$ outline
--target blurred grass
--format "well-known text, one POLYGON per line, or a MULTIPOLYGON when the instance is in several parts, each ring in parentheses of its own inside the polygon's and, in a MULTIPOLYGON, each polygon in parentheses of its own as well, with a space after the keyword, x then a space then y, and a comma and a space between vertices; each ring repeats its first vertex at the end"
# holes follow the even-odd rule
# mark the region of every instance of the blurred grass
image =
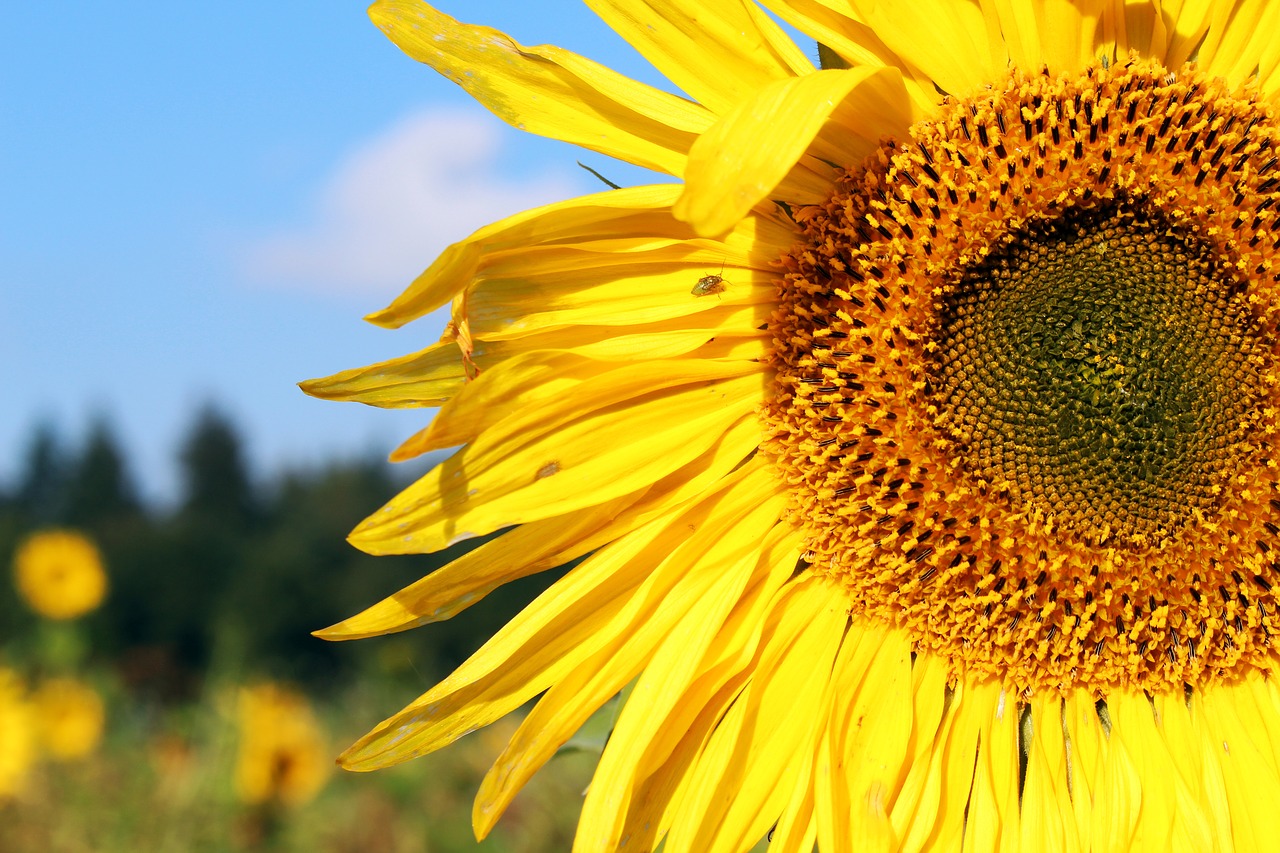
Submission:
MULTIPOLYGON (((295 807, 244 804, 238 800, 233 784, 237 747, 233 684, 214 686, 200 701, 164 707, 130 704, 127 693, 110 697, 107 738, 96 755, 75 763, 40 762, 20 796, 0 804, 0 849, 9 853, 77 853, 227 851, 345 851, 371 853, 448 853, 454 851, 529 853, 569 849, 582 798, 597 756, 586 752, 560 755, 521 793, 490 838, 477 844, 470 828, 471 801, 483 775, 518 722, 511 718, 469 735, 443 751, 384 771, 355 774, 336 769, 315 799, 295 807)), ((334 755, 363 732, 353 721, 373 722, 398 707, 407 698, 372 678, 316 705, 316 713, 331 736, 334 755)))

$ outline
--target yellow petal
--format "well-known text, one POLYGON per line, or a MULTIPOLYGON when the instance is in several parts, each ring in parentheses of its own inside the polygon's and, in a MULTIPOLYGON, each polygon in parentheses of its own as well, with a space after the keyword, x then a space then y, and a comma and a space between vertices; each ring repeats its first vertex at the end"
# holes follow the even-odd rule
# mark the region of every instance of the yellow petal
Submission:
POLYGON ((516 353, 545 350, 573 350, 580 356, 603 361, 655 360, 686 355, 702 347, 712 339, 728 337, 766 338, 768 332, 759 328, 760 311, 751 305, 736 305, 712 298, 709 310, 654 322, 620 326, 582 325, 553 325, 537 331, 517 330, 510 326, 488 339, 476 339, 473 354, 474 362, 482 369, 501 362, 516 353))
POLYGON ((1153 699, 1164 747, 1177 769, 1176 789, 1178 798, 1177 813, 1181 823, 1188 821, 1193 813, 1197 824, 1202 825, 1201 840, 1194 849, 1231 849, 1230 817, 1224 802, 1206 786, 1200 733, 1195 729, 1187 703, 1181 695, 1167 696, 1156 694, 1153 699))
POLYGON ((1164 61, 1167 67, 1178 67, 1165 61, 1169 50, 1169 22, 1161 15, 1158 3, 1151 0, 1120 0, 1102 7, 1099 24, 1094 37, 1100 43, 1093 57, 1104 56, 1121 61, 1132 51, 1164 61))
POLYGON ((448 619, 477 602, 500 584, 569 562, 702 495, 740 466, 748 470, 753 463, 742 464, 758 445, 758 423, 750 413, 728 430, 704 455, 644 490, 563 516, 528 523, 474 549, 386 599, 316 635, 329 640, 343 640, 389 633, 448 619))
POLYGON ((1215 770, 1220 774, 1236 850, 1267 850, 1273 846, 1276 809, 1273 792, 1280 788, 1269 744, 1258 743, 1236 708, 1243 703, 1248 687, 1219 683, 1193 694, 1193 702, 1200 697, 1198 722, 1206 736, 1202 744, 1206 774, 1212 784, 1215 770))
MULTIPOLYGON (((758 668, 741 700, 747 707, 742 733, 732 739, 732 747, 719 757, 709 750, 701 760, 703 791, 734 790, 734 797, 712 796, 704 804, 690 803, 685 812, 683 841, 687 850, 723 853, 747 849, 767 833, 789 804, 794 780, 803 777, 811 785, 812 759, 838 687, 838 679, 827 683, 811 674, 808 683, 780 687, 785 671, 767 673, 758 668)), ((822 663, 808 661, 812 673, 826 671, 822 663)))
POLYGON ((831 805, 847 814, 836 819, 834 826, 835 837, 823 849, 855 851, 898 850, 900 845, 889 815, 907 770, 905 764, 913 722, 912 681, 910 643, 903 633, 871 623, 854 624, 838 658, 834 675, 836 702, 831 716, 833 790, 839 795, 831 805))
POLYGON ((851 829, 848 816, 847 797, 844 791, 844 779, 838 774, 836 734, 828 726, 823 728, 815 762, 814 783, 814 820, 817 831, 817 849, 834 853, 845 853, 851 849, 851 829))
POLYGON ((723 479, 697 503, 659 518, 611 542, 565 575, 495 634, 485 645, 448 677, 403 710, 382 723, 345 752, 339 760, 349 769, 371 770, 421 755, 447 745, 462 735, 493 722, 563 678, 598 649, 598 639, 626 624, 625 613, 646 601, 659 602, 684 576, 689 562, 680 556, 714 541, 746 511, 758 503, 769 504, 777 490, 771 474, 761 466, 746 466, 723 479), (706 527, 702 537, 690 537, 691 531, 706 527))
MULTIPOLYGON (((1266 52, 1271 48, 1277 29, 1280 25, 1280 6, 1265 0, 1237 0, 1233 3, 1220 3, 1215 5, 1210 29, 1197 55, 1197 63, 1207 74, 1224 77, 1231 85, 1242 85, 1254 75, 1266 52)), ((1269 76, 1262 83, 1272 82, 1269 76)))
POLYGON ((685 796, 676 792, 691 789, 695 768, 704 761, 702 750, 713 730, 719 730, 725 704, 736 700, 753 673, 763 628, 776 596, 790 578, 803 551, 801 534, 789 525, 777 525, 763 543, 754 581, 706 654, 701 671, 667 713, 665 721, 653 730, 653 740, 634 747, 643 754, 635 770, 635 792, 622 835, 644 850, 645 840, 667 831, 675 821, 677 806, 685 796))
POLYGON ((486 596, 490 591, 507 582, 565 564, 591 549, 579 547, 579 543, 587 536, 606 526, 621 512, 639 499, 642 495, 632 494, 585 509, 566 517, 557 517, 522 525, 474 549, 360 613, 314 634, 325 640, 351 640, 397 632, 449 619, 486 596))
MULTIPOLYGON (((641 765, 650 763, 649 752, 666 752, 666 744, 685 729, 672 730, 672 722, 683 722, 701 706, 680 707, 689 693, 686 689, 700 679, 700 666, 709 652, 720 652, 718 638, 708 630, 719 628, 728 612, 720 612, 700 626, 691 612, 654 657, 653 663, 636 684, 639 699, 633 692, 611 739, 611 756, 604 757, 592 785, 602 785, 603 798, 584 806, 598 812, 608 809, 619 817, 631 811, 628 794, 637 790, 641 765)), ((735 726, 721 719, 690 770, 689 784, 676 807, 682 812, 709 797, 713 800, 715 787, 708 779, 741 766, 735 726)), ((760 767, 745 768, 748 773, 771 769, 773 783, 786 784, 789 777, 775 766, 779 754, 757 742, 753 759, 760 767)), ((691 847, 678 819, 663 847, 673 853, 686 849, 709 853, 723 846, 692 841, 691 847)), ((750 775, 741 781, 728 777, 724 784, 732 785, 741 799, 754 797, 750 775)), ((620 820, 598 821, 603 838, 622 838, 620 820)), ((718 817, 715 807, 699 827, 706 830, 718 817)), ((750 708, 745 708, 741 716, 734 718, 739 724, 750 725, 750 708)), ((744 564, 754 568, 755 558, 744 552, 744 564)), ((758 811, 752 811, 748 818, 763 818, 758 811)), ((783 750, 783 762, 792 752, 783 750)))
POLYGON ((932 80, 918 68, 905 61, 886 46, 876 32, 858 19, 849 0, 762 0, 762 4, 780 18, 806 34, 844 60, 846 67, 888 67, 900 69, 915 109, 928 113, 937 105, 939 97, 932 80))
POLYGON ((1276 737, 1276 721, 1280 721, 1280 684, 1276 683, 1274 670, 1268 673, 1250 672, 1244 680, 1251 690, 1257 703, 1259 718, 1268 728, 1273 751, 1277 753, 1277 759, 1280 760, 1280 738, 1276 737))
MULTIPOLYGON (((718 726, 704 749, 667 838, 668 850, 705 850, 700 841, 717 830, 718 820, 702 821, 708 808, 718 817, 728 805, 722 793, 740 789, 740 781, 749 786, 752 799, 769 795, 756 785, 745 758, 764 762, 764 768, 778 768, 795 754, 795 747, 812 728, 810 721, 818 712, 819 700, 827 689, 827 679, 814 676, 828 670, 844 629, 846 613, 827 585, 815 580, 789 584, 772 602, 754 674, 734 707, 740 709, 732 724, 718 726)), ((607 814, 617 773, 616 766, 601 762, 584 808, 583 826, 609 827, 609 831, 587 835, 605 850, 617 843, 617 832, 607 814)), ((761 836, 781 810, 781 797, 775 811, 751 814, 761 836)), ((736 824, 725 828, 730 837, 749 830, 736 824)), ((660 720, 643 720, 637 712, 634 726, 652 726, 660 720)), ((616 735, 622 735, 621 720, 616 735)))
POLYGON ((669 210, 680 192, 680 185, 671 184, 630 188, 605 192, 568 200, 525 211, 481 228, 466 239, 450 246, 399 296, 388 307, 365 317, 369 322, 389 328, 397 328, 438 308, 463 291, 491 254, 514 248, 579 242, 592 238, 610 239, 631 234, 693 236, 686 227, 671 218, 669 210))
POLYGON ((1263 94, 1274 101, 1280 92, 1280 45, 1273 38, 1263 45, 1259 60, 1258 79, 1258 84, 1263 94))
POLYGON ((410 355, 361 368, 347 370, 328 377, 300 382, 301 389, 310 396, 325 399, 354 401, 385 408, 409 408, 441 406, 464 387, 466 377, 459 348, 451 341, 446 341, 410 355))
POLYGON ((973 784, 964 833, 963 851, 982 851, 1006 849, 1019 835, 1019 818, 1016 802, 1018 775, 1018 734, 1019 714, 1015 698, 992 685, 982 685, 969 693, 976 699, 974 712, 985 709, 988 713, 977 720, 980 735, 973 777, 973 784))
POLYGON ((341 755, 339 761, 347 769, 364 771, 387 766, 439 749, 473 730, 499 719, 562 678, 590 654, 596 634, 627 606, 661 557, 661 550, 677 547, 681 535, 654 524, 612 543, 567 574, 511 621, 450 676, 393 717, 386 719, 341 755))
POLYGON ((942 761, 951 727, 956 717, 954 703, 948 700, 947 682, 950 674, 944 660, 934 655, 919 655, 913 666, 913 685, 914 703, 910 767, 898 797, 894 801, 890 815, 896 835, 902 839, 901 845, 904 850, 923 849, 925 840, 932 832, 939 816, 939 804, 943 791, 942 761))
POLYGON ((1073 851, 1081 849, 1074 819, 1068 779, 1066 746, 1062 724, 1062 700, 1056 696, 1034 696, 1030 702, 1033 738, 1026 748, 1026 776, 1021 799, 1021 848, 1048 851, 1073 851))
MULTIPOLYGON (((657 711, 642 688, 657 682, 663 692, 679 691, 696 670, 703 649, 708 646, 741 599, 758 561, 761 531, 770 531, 782 507, 780 496, 748 508, 745 515, 726 526, 720 536, 703 535, 689 542, 654 572, 670 571, 679 578, 668 590, 661 584, 652 585, 662 594, 627 609, 598 638, 598 648, 593 655, 545 694, 524 721, 485 778, 476 798, 472 821, 479 837, 485 836, 519 790, 601 705, 639 674, 644 673, 628 700, 647 713, 657 711)), ((643 752, 616 746, 637 760, 643 752)))
MULTIPOLYGON (((1020 746, 1019 737, 1021 705, 1011 696, 1006 694, 1003 709, 999 701, 989 735, 987 749, 981 750, 980 757, 985 754, 989 776, 1000 818, 1000 850, 1019 852, 1021 814, 1019 806, 1019 794, 1020 746)), ((980 786, 976 778, 974 786, 980 786)), ((976 776, 981 777, 981 768, 976 776)))
POLYGON ((1188 796, 1179 797, 1177 789, 1179 778, 1173 761, 1158 730, 1151 703, 1145 695, 1118 691, 1108 696, 1108 704, 1113 722, 1111 737, 1112 747, 1121 742, 1132 759, 1141 787, 1141 809, 1135 835, 1152 849, 1174 849, 1175 823, 1184 842, 1192 834, 1196 843, 1178 849, 1207 850, 1210 843, 1206 824, 1195 811, 1180 812, 1180 804, 1196 809, 1188 796))
POLYGON ((432 67, 455 82, 502 119, 517 128, 564 141, 655 170, 677 175, 682 174, 687 150, 695 135, 708 125, 712 115, 698 105, 631 80, 605 67, 553 46, 524 47, 492 28, 462 24, 419 0, 378 0, 369 11, 374 23, 409 56, 432 67))
MULTIPOLYGON (((696 828, 700 814, 698 809, 706 806, 717 797, 715 785, 721 774, 714 772, 725 768, 731 759, 731 749, 746 727, 750 707, 739 698, 724 713, 705 739, 679 791, 679 797, 670 802, 668 812, 663 815, 664 829, 661 848, 666 853, 709 853, 704 848, 694 848, 692 830, 696 828)), ((574 853, 585 853, 597 849, 613 849, 617 846, 627 847, 630 841, 620 834, 615 833, 609 836, 597 836, 610 839, 605 845, 575 845, 574 853)))
POLYGON ((815 747, 800 754, 802 761, 785 808, 772 833, 767 853, 811 853, 816 843, 817 827, 814 818, 814 793, 815 783, 813 772, 815 747))
MULTIPOLYGON (((763 268, 760 261, 714 249, 691 250, 686 244, 669 244, 648 250, 625 253, 603 251, 603 247, 564 248, 513 258, 511 264, 486 270, 478 279, 468 301, 467 314, 473 335, 486 341, 518 337, 561 326, 576 325, 628 326, 662 322, 703 313, 724 306, 758 305, 756 327, 762 323, 776 301, 777 271, 763 268), (714 275, 723 279, 718 293, 702 294, 696 289, 701 279, 714 275)), ((749 221, 763 223, 758 216, 749 221)))
POLYGON ((813 71, 813 66, 768 17, 752 13, 755 5, 737 0, 720 0, 693 5, 679 0, 587 0, 587 5, 679 88, 718 115, 772 81, 813 71))
POLYGON ((1154 0, 1158 18, 1165 22, 1168 32, 1166 49, 1162 58, 1166 67, 1177 68, 1189 59, 1199 45, 1209 27, 1214 9, 1225 5, 1219 0, 1154 0))
POLYGON ((991 44, 987 21, 978 3, 967 0, 916 0, 906 3, 883 0, 850 0, 854 13, 880 36, 886 45, 906 62, 923 70, 947 94, 962 96, 998 77, 1005 71, 1005 52, 1002 44, 991 44))
POLYGON ((402 446, 394 458, 401 459, 433 450, 466 445, 510 415, 526 412, 544 400, 558 400, 588 381, 607 371, 609 365, 565 351, 535 351, 519 353, 498 365, 485 370, 456 394, 422 434, 415 438, 411 446, 402 446))
POLYGON ((937 785, 936 817, 921 839, 921 833, 913 831, 911 849, 935 850, 959 850, 966 830, 969 801, 976 770, 976 755, 982 744, 982 728, 995 712, 998 686, 988 682, 973 684, 961 679, 956 682, 933 761, 937 768, 931 772, 925 796, 931 797, 930 790, 937 785))
POLYGON ((637 773, 637 781, 628 804, 626 822, 620 835, 638 850, 653 850, 667 834, 673 821, 676 804, 682 802, 690 787, 692 774, 691 769, 710 733, 735 715, 736 698, 742 686, 739 681, 706 698, 702 704, 690 709, 693 713, 684 735, 664 757, 657 772, 637 773))
POLYGON ((1191 739, 1178 745, 1181 750, 1194 753, 1196 757, 1194 763, 1199 769, 1201 801, 1215 828, 1215 837, 1219 843, 1216 849, 1229 850, 1233 849, 1236 832, 1246 824, 1244 815, 1235 815, 1228 798, 1226 779, 1220 758, 1222 745, 1208 724, 1202 691, 1192 691, 1188 713, 1191 729, 1191 739))
POLYGON ((1081 689, 1069 692, 1064 699, 1062 723, 1067 752, 1068 785, 1070 790, 1075 830, 1083 845, 1089 845, 1092 836, 1094 801, 1097 796, 1098 768, 1106 743, 1092 694, 1081 689))
MULTIPOLYGON (((405 461, 430 451, 469 443, 482 431, 516 411, 556 397, 585 380, 616 365, 600 363, 659 360, 689 355, 698 358, 762 361, 766 334, 757 310, 726 306, 698 316, 699 323, 668 321, 642 326, 620 335, 613 327, 561 327, 523 340, 523 346, 509 341, 477 342, 471 356, 479 376, 461 385, 425 429, 408 438, 391 455, 391 461, 405 461), (574 352, 560 352, 561 347, 571 348, 574 352), (537 345, 544 342, 553 346, 546 348, 537 345)), ((372 381, 357 394, 351 390, 349 398, 367 402, 363 397, 378 394, 387 399, 399 389, 395 386, 380 387, 372 381)), ((412 386, 406 382, 404 394, 412 394, 412 386)))
POLYGON ((1040 0, 1030 3, 1013 0, 994 0, 991 4, 997 16, 1004 45, 1015 66, 1030 70, 1047 65, 1052 73, 1078 73, 1097 59, 1097 28, 1105 9, 1109 10, 1110 4, 1101 0, 1086 0, 1075 2, 1068 0, 1040 0))
POLYGON ((1093 799, 1091 837, 1101 843, 1104 838, 1117 849, 1131 849, 1143 807, 1142 782, 1129 750, 1121 737, 1116 736, 1117 724, 1113 716, 1111 736, 1103 744, 1091 789, 1093 799))
POLYGON ((1275 711, 1266 692, 1263 675, 1255 671, 1251 671, 1233 685, 1236 697, 1235 710, 1241 722, 1241 729, 1250 739, 1266 763, 1268 768, 1276 777, 1280 779, 1280 745, 1277 741, 1275 711))
POLYGON ((911 107, 900 73, 896 69, 859 68, 823 71, 774 83, 759 90, 755 97, 738 105, 697 141, 691 152, 685 189, 674 209, 674 216, 693 225, 700 235, 723 234, 770 194, 808 150, 830 119, 850 133, 838 163, 855 163, 874 149, 884 135, 903 131, 910 125, 911 107))
POLYGON ((426 553, 506 527, 563 514, 612 499, 652 484, 700 456, 761 397, 763 377, 753 374, 758 367, 741 362, 664 362, 665 375, 655 375, 656 365, 625 366, 584 383, 555 408, 508 418, 435 468, 355 529, 349 541, 370 553, 426 553))

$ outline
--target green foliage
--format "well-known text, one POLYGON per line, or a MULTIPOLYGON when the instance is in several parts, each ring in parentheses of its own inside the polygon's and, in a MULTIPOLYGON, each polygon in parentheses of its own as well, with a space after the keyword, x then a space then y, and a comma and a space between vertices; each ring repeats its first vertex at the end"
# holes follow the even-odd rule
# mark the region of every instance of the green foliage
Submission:
MULTIPOLYGON (((111 586, 105 606, 81 620, 95 658, 112 664, 129 690, 168 702, 196 696, 210 670, 224 675, 277 677, 316 687, 371 671, 402 678, 417 693, 457 665, 560 573, 552 572, 499 588, 456 620, 413 632, 354 643, 332 644, 311 637, 311 632, 342 620, 427 574, 478 542, 466 543, 436 555, 370 558, 345 542, 346 533, 405 486, 392 467, 377 458, 350 459, 317 469, 286 472, 270 482, 250 475, 241 437, 230 420, 213 406, 199 410, 179 454, 182 493, 172 509, 145 508, 136 497, 124 454, 105 420, 95 420, 81 449, 68 449, 49 425, 34 431, 16 488, 0 497, 0 558, 8 567, 19 539, 41 526, 76 526, 94 537, 104 554, 111 586)), ((31 636, 36 619, 19 604, 11 583, 0 584, 0 646, 21 657, 21 638, 31 636)))
POLYGON ((231 530, 245 530, 255 522, 255 499, 243 456, 240 438, 230 420, 212 405, 206 405, 200 411, 180 454, 184 485, 182 512, 183 516, 203 518, 211 525, 221 526, 231 530))
MULTIPOLYGON (((10 853, 45 853, 49 851, 93 851, 97 853, 173 853, 251 851, 347 851, 363 853, 539 853, 568 850, 594 764, 592 755, 567 756, 550 762, 521 793, 487 840, 477 843, 471 830, 471 803, 482 777, 519 721, 510 718, 464 738, 436 754, 375 773, 332 773, 313 801, 272 809, 240 802, 234 784, 239 742, 233 684, 212 683, 190 702, 154 707, 109 694, 107 740, 95 754, 72 764, 43 760, 33 768, 23 792, 14 800, 0 800, 0 850, 10 853)), ((363 731, 357 726, 375 718, 402 697, 381 679, 370 674, 342 690, 331 689, 316 697, 315 710, 334 754, 363 731)))
MULTIPOLYGON (((62 521, 68 525, 88 529, 104 527, 125 523, 140 512, 139 501, 126 473, 125 460, 111 429, 104 419, 98 417, 91 425, 87 442, 83 451, 69 468, 64 499, 54 503, 63 507, 62 521)), ((59 467, 55 461, 54 471, 59 467)))
POLYGON ((7 507, 11 514, 18 514, 31 524, 51 523, 61 512, 60 504, 66 492, 67 462, 57 436, 51 425, 41 424, 33 433, 25 459, 23 471, 11 505, 7 507))

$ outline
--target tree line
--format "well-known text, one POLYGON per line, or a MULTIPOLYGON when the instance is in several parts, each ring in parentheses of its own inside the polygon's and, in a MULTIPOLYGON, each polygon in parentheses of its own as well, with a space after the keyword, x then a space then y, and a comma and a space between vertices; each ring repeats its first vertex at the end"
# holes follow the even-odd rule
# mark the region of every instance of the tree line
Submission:
MULTIPOLYGON (((0 489, 0 554, 8 567, 18 543, 33 530, 68 526, 92 536, 104 555, 111 586, 104 606, 81 619, 93 659, 116 670, 127 688, 174 700, 194 695, 211 669, 242 677, 269 676, 321 687, 375 668, 427 684, 457 665, 550 580, 545 576, 507 585, 451 622, 387 638, 335 644, 312 638, 310 632, 346 618, 452 559, 458 552, 399 557, 369 557, 344 542, 347 532, 405 485, 392 466, 378 458, 347 460, 312 469, 291 470, 265 480, 248 471, 242 437, 230 419, 214 406, 205 406, 195 418, 177 456, 182 491, 172 508, 147 507, 133 486, 125 454, 106 420, 95 421, 79 447, 66 447, 51 426, 38 426, 30 437, 15 483, 0 489)), ((0 655, 19 653, 39 621, 21 605, 11 582, 0 585, 0 655)))

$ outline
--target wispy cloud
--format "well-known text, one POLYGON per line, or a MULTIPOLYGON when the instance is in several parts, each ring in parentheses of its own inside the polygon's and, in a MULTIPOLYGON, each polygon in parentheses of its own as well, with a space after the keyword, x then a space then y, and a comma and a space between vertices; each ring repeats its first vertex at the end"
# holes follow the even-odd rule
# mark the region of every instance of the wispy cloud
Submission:
POLYGON ((489 117, 455 111, 430 110, 411 115, 357 148, 337 166, 318 192, 311 221, 284 229, 248 245, 242 259, 245 274, 254 281, 339 293, 359 293, 390 297, 424 269, 444 247, 487 223, 511 213, 583 192, 570 168, 535 173, 518 179, 507 177, 513 170, 501 169, 501 125, 489 117))

